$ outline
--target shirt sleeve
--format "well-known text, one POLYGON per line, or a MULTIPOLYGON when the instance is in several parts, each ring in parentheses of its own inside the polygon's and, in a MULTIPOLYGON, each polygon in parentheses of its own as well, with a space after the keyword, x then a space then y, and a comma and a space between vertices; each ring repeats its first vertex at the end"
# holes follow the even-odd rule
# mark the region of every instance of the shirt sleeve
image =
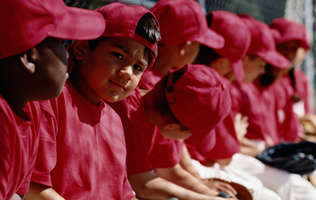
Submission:
POLYGON ((179 163, 182 155, 182 147, 183 143, 167 138, 163 137, 157 129, 156 128, 153 144, 151 148, 150 154, 150 158, 151 162, 153 168, 169 168, 174 166, 179 163))
POLYGON ((8 119, 8 115, 7 117, 1 108, 0 113, 0 119, 2 123, 0 125, 0 130, 1 134, 0 141, 0 173, 0 199, 5 199, 6 195, 6 192, 10 189, 8 189, 10 185, 10 180, 9 173, 12 154, 12 149, 10 148, 12 143, 12 136, 10 133, 9 126, 10 128, 10 123, 8 119))
POLYGON ((53 100, 41 102, 41 122, 40 135, 39 148, 35 168, 33 171, 31 181, 40 184, 52 187, 52 183, 50 173, 54 168, 57 162, 57 147, 56 143, 57 129, 58 128, 57 121, 55 114, 53 110, 54 106, 56 108, 57 103, 57 99, 53 99, 53 100))

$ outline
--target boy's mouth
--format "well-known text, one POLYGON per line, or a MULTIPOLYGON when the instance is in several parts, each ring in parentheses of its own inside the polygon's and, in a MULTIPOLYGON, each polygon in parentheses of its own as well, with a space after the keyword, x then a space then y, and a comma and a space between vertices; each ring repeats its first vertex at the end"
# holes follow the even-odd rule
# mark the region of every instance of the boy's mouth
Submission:
POLYGON ((115 86, 121 89, 122 90, 126 90, 125 86, 123 84, 110 80, 111 83, 115 86))

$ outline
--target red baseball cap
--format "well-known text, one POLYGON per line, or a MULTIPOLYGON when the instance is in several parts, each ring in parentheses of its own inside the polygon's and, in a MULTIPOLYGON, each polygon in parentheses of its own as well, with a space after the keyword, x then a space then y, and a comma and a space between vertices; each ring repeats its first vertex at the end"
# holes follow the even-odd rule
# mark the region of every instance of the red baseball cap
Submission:
POLYGON ((273 66, 280 68, 286 68, 290 66, 290 61, 277 51, 275 45, 274 37, 268 25, 262 22, 252 18, 241 18, 246 25, 247 25, 249 30, 251 34, 251 42, 247 54, 252 55, 257 55, 273 66))
POLYGON ((301 46, 306 49, 310 49, 311 47, 309 43, 310 38, 309 33, 306 27, 303 25, 294 21, 294 20, 283 18, 276 18, 278 19, 274 19, 270 25, 269 25, 271 29, 277 30, 280 34, 278 37, 275 37, 275 43, 278 44, 293 40, 298 40, 301 42, 301 46))
POLYGON ((251 37, 250 31, 249 31, 247 26, 243 22, 237 15, 226 11, 221 10, 219 11, 214 11, 209 13, 207 18, 212 17, 212 21, 209 28, 213 30, 217 33, 223 36, 225 40, 225 46, 220 49, 215 49, 213 50, 223 57, 228 58, 231 62, 232 66, 235 76, 238 81, 242 81, 244 78, 244 71, 243 66, 242 59, 246 54, 250 45, 251 37))
POLYGON ((148 13, 151 14, 159 26, 158 20, 156 18, 150 11, 145 8, 141 6, 133 5, 127 5, 120 3, 112 3, 99 8, 95 10, 102 14, 106 21, 107 27, 102 35, 106 37, 118 37, 134 39, 147 47, 151 50, 152 59, 148 66, 147 70, 152 66, 157 56, 157 41, 153 44, 144 38, 137 34, 135 32, 137 25, 141 17, 148 13))
POLYGON ((200 5, 196 1, 192 0, 159 0, 151 10, 157 18, 160 24, 161 30, 161 34, 162 38, 159 43, 161 43, 174 45, 184 43, 188 41, 198 42, 206 46, 213 48, 222 48, 224 45, 224 41, 223 37, 208 28, 206 19, 203 11, 200 5))
POLYGON ((5 0, 0 2, 0 18, 2 19, 0 23, 0 59, 14 55, 25 51, 37 45, 47 37, 51 37, 63 39, 93 39, 99 37, 104 32, 105 26, 105 21, 101 14, 89 10, 71 7, 66 6, 62 0, 5 0))
POLYGON ((175 117, 185 126, 191 130, 192 134, 192 140, 197 147, 199 152, 204 153, 210 151, 213 145, 209 145, 213 137, 215 137, 212 131, 216 126, 220 122, 228 115, 231 107, 231 102, 230 93, 223 83, 219 74, 211 68, 203 65, 194 65, 188 64, 180 69, 185 69, 185 72, 181 78, 174 83, 172 83, 174 72, 170 73, 168 78, 167 85, 165 92, 168 103, 175 117))

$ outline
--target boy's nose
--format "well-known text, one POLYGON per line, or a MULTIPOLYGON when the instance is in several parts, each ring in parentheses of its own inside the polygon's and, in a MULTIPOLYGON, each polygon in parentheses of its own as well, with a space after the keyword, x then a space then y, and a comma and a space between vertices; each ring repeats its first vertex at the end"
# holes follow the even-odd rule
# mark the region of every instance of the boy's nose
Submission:
POLYGON ((126 78, 126 79, 131 80, 132 78, 133 73, 133 69, 132 66, 128 66, 123 68, 122 68, 119 73, 120 76, 126 78))

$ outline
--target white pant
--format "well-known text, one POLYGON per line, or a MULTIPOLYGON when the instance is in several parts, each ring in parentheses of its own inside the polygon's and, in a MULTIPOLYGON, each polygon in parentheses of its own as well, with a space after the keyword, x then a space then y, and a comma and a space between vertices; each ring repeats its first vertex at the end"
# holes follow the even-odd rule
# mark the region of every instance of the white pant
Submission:
POLYGON ((263 186, 260 180, 253 176, 248 173, 244 172, 243 171, 230 168, 225 169, 227 168, 220 169, 219 165, 215 163, 214 167, 206 167, 200 164, 198 161, 192 160, 192 163, 199 173, 201 177, 206 179, 209 178, 218 178, 238 183, 254 191, 253 195, 253 199, 256 200, 281 200, 281 198, 274 192, 264 187, 263 186))
POLYGON ((316 188, 314 187, 306 180, 299 175, 289 173, 283 170, 278 169, 264 164, 260 161, 253 157, 240 154, 235 154, 232 161, 229 166, 226 167, 227 169, 240 170, 246 171, 259 179, 265 187, 275 192, 281 196, 282 200, 316 200, 316 188))

